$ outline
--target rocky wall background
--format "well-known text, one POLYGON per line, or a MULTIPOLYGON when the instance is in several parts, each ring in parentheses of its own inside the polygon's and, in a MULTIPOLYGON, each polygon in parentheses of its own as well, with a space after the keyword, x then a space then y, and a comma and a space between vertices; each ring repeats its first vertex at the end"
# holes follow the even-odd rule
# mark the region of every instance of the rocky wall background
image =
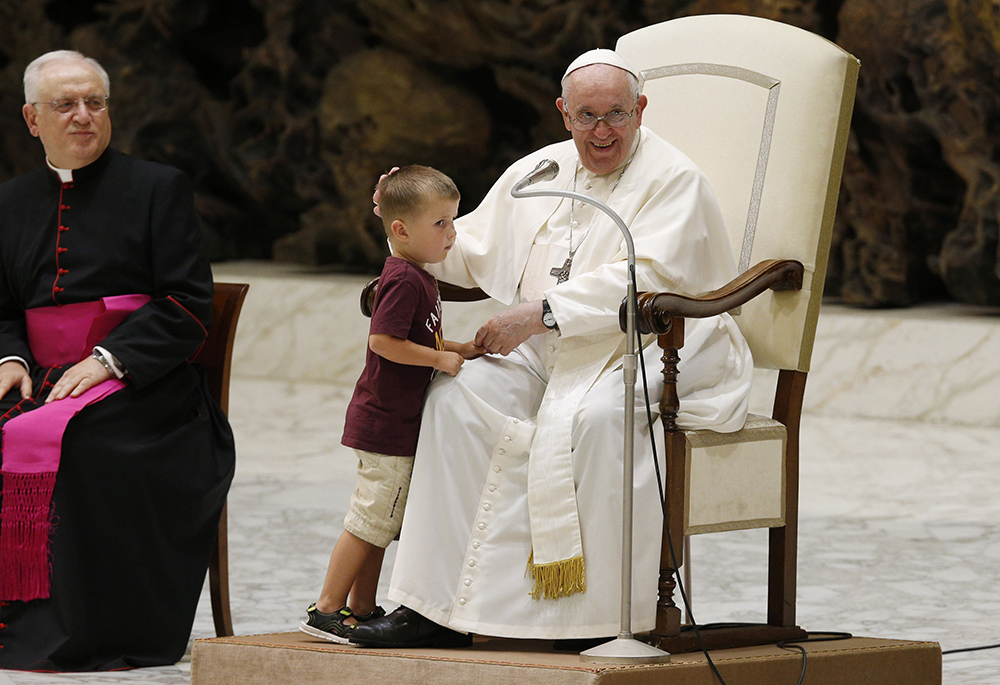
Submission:
POLYGON ((991 0, 410 0, 0 0, 0 181, 39 165, 43 152, 21 121, 23 69, 32 58, 50 49, 69 47, 99 59, 112 76, 113 144, 132 153, 180 167, 193 177, 212 259, 265 258, 348 270, 377 271, 383 259, 382 229, 370 211, 371 188, 379 173, 394 164, 421 163, 437 166, 456 179, 463 194, 462 211, 471 209, 503 168, 526 151, 566 136, 553 106, 562 70, 576 54, 593 47, 611 47, 624 32, 673 17, 718 12, 752 14, 790 23, 826 36, 860 58, 863 63, 826 294, 862 306, 899 306, 940 299, 1000 306, 998 231, 1000 201, 1000 5, 991 0))

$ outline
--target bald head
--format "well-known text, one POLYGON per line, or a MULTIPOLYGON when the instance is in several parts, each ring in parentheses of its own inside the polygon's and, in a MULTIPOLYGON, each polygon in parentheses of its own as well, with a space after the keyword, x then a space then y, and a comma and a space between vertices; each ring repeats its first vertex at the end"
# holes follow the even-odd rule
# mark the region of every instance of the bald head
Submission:
POLYGON ((40 91, 42 72, 48 67, 60 63, 76 63, 85 66, 93 71, 101 81, 105 95, 110 96, 110 79, 105 69, 95 60, 86 56, 79 52, 70 50, 56 50, 44 54, 34 60, 26 67, 23 79, 25 98, 26 103, 38 102, 42 95, 40 91))

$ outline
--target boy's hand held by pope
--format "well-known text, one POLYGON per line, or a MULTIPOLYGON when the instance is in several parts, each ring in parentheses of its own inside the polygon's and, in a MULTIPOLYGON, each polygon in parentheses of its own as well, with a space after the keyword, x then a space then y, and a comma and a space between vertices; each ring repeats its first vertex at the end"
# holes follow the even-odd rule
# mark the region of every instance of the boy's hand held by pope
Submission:
POLYGON ((461 343, 456 351, 466 360, 476 359, 488 353, 488 351, 483 347, 476 344, 475 341, 470 341, 465 343, 461 343))

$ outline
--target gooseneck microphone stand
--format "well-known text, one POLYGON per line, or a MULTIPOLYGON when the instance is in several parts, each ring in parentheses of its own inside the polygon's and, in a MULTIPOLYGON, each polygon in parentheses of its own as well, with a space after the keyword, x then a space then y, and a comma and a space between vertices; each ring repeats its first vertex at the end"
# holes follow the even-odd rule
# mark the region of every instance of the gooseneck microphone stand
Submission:
POLYGON ((591 197, 572 191, 549 189, 524 190, 531 184, 552 179, 558 174, 558 164, 552 160, 542 160, 534 170, 518 182, 511 190, 511 195, 516 198, 547 196, 563 197, 582 201, 598 208, 611 218, 623 234, 627 248, 628 272, 626 316, 627 347, 623 360, 623 371, 625 390, 622 520, 622 577, 620 630, 616 639, 581 653, 581 660, 588 662, 633 663, 661 663, 670 661, 670 654, 636 639, 631 631, 632 585, 633 491, 634 455, 635 387, 637 375, 637 362, 635 329, 636 303, 634 246, 630 231, 620 216, 607 205, 591 197))

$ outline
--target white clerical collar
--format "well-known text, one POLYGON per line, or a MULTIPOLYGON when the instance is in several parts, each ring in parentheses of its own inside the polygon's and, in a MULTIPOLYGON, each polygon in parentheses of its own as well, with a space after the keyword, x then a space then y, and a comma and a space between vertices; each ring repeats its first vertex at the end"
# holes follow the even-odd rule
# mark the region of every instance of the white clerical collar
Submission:
POLYGON ((53 170, 58 175, 62 183, 69 183, 73 182, 73 170, 60 168, 55 166, 46 157, 46 163, 52 171, 53 170))

